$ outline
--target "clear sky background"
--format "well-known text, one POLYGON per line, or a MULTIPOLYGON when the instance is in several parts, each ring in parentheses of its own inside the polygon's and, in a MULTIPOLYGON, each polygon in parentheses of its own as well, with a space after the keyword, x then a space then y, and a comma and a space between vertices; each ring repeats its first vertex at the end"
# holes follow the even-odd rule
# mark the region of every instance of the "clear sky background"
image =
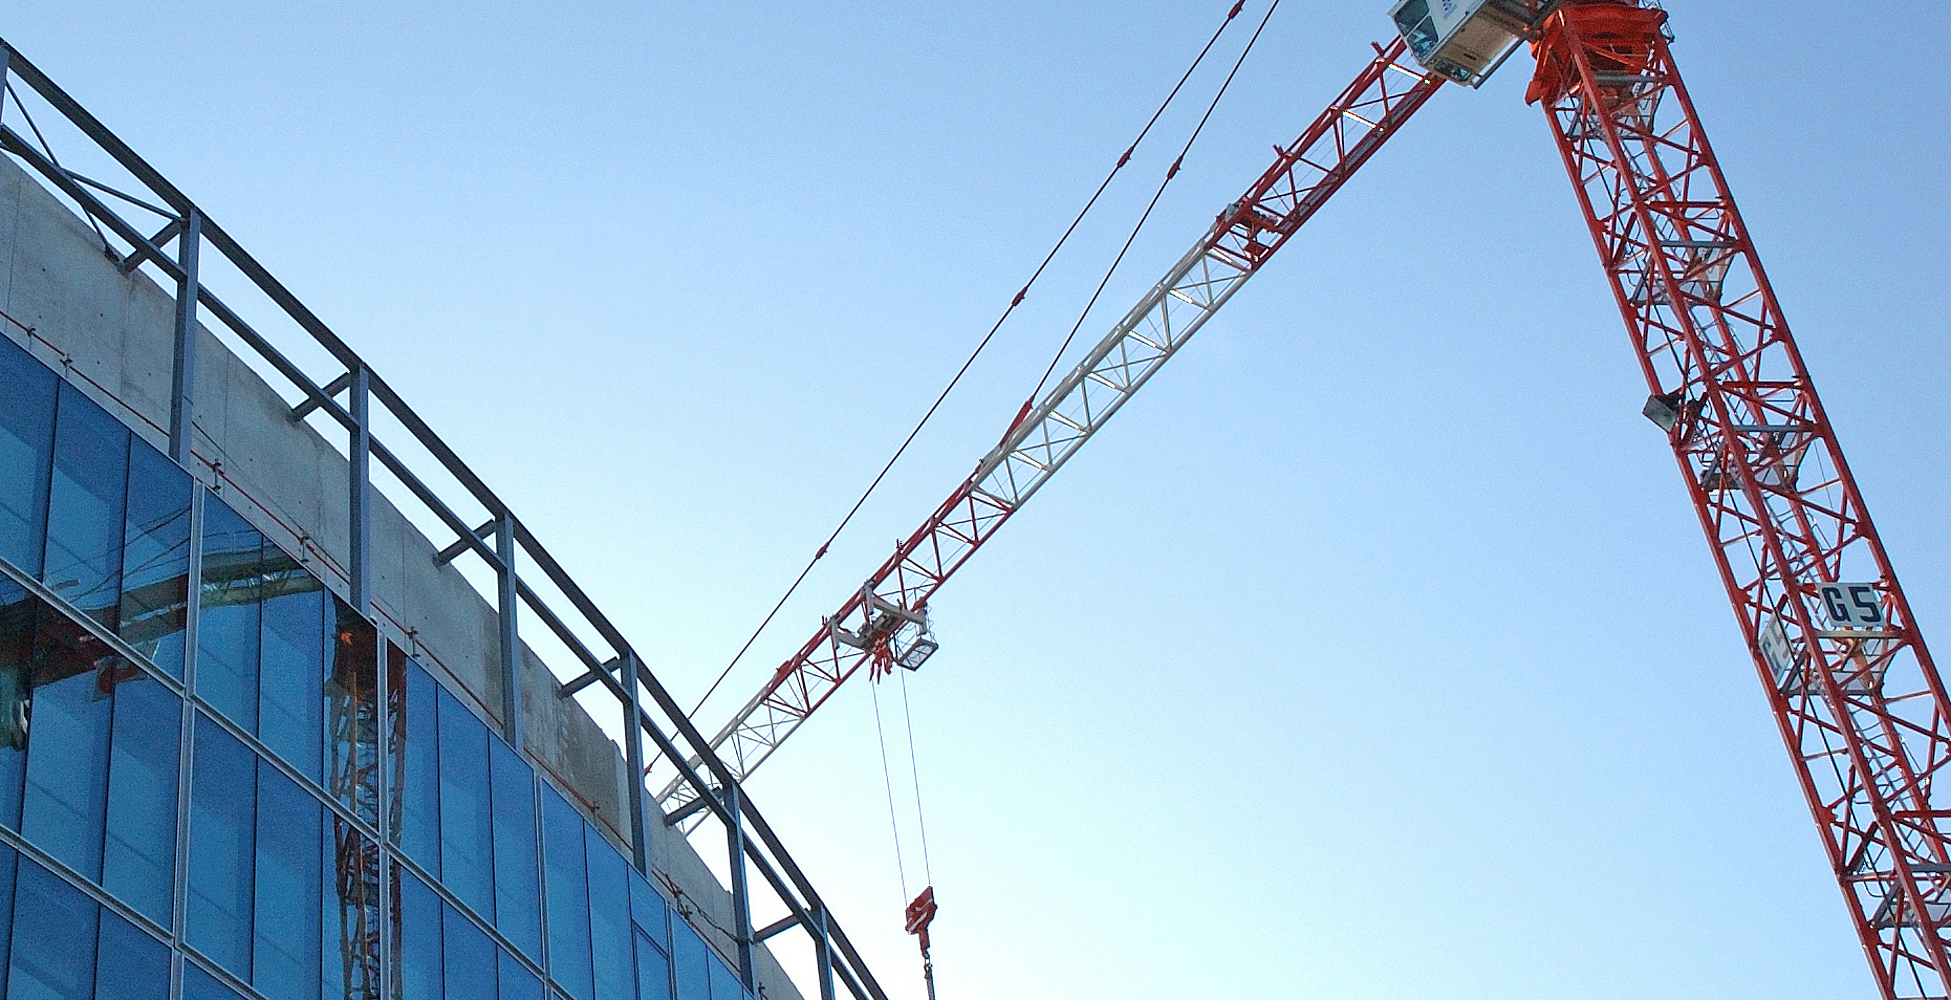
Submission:
MULTIPOLYGON (((943 593, 933 608, 944 648, 910 684, 941 916, 935 936, 942 999, 1824 998, 1871 995, 1870 977, 1663 438, 1639 413, 1645 390, 1541 114, 1520 100, 1530 61, 1522 56, 1480 92, 1446 90, 943 593)), ((190 194, 371 361, 520 512, 688 702, 703 691, 993 320, 1231 2, 1076 4, 183 3, 7 0, 0 31, 190 194)), ((1927 636, 1951 636, 1946 217, 1948 4, 1671 2, 1679 59, 1927 636)), ((699 718, 713 730, 967 472, 1015 413, 1214 85, 1208 71, 807 586, 699 718)), ((1344 85, 1388 34, 1384 2, 1285 3, 1084 336, 1094 341, 1344 85)), ((845 690, 753 780, 751 790, 901 1000, 920 997, 919 965, 905 936, 868 690, 845 690)), ((1221 48, 1234 53, 1265 3, 1252 2, 1221 48)))

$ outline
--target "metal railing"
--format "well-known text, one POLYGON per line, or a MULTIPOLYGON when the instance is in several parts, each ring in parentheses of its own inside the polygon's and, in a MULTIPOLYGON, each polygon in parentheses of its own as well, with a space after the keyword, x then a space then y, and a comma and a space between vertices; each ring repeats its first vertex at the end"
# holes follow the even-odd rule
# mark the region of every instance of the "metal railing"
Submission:
POLYGON ((504 502, 355 351, 208 215, 4 40, 0 40, 0 149, 44 179, 100 237, 104 252, 125 275, 146 268, 174 293, 174 339, 168 451, 184 467, 192 467, 197 331, 205 319, 249 349, 244 358, 268 382, 287 387, 292 419, 342 434, 348 469, 349 552, 340 573, 353 605, 374 618, 371 583, 375 464, 400 486, 385 498, 419 505, 419 520, 451 530, 456 540, 433 558, 438 566, 472 554, 493 577, 491 601, 498 613, 503 730, 512 745, 522 748, 519 670, 523 641, 520 623, 531 615, 576 662, 577 675, 556 688, 556 697, 569 698, 595 687, 611 693, 621 717, 630 786, 632 864, 649 877, 647 825, 660 819, 647 816, 644 742, 675 765, 683 782, 725 829, 734 916, 735 965, 747 990, 755 989, 754 944, 797 926, 810 937, 821 1000, 834 1000, 836 980, 857 1000, 888 999, 805 875, 726 766, 620 631, 504 502), (227 270, 235 290, 264 297, 270 321, 295 325, 286 348, 312 352, 328 374, 316 378, 207 284, 213 266, 227 270), (754 932, 748 877, 755 870, 787 912, 782 919, 754 932), (411 461, 379 438, 374 425, 387 420, 423 453, 411 461), (56 125, 79 136, 64 165, 48 135, 56 125), (560 612, 535 585, 552 589, 568 608, 560 612))

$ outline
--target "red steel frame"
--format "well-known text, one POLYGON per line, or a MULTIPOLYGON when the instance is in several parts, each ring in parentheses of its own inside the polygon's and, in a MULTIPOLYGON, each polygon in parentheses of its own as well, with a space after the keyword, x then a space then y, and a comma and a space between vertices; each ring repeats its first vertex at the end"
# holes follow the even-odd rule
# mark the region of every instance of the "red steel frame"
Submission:
POLYGON ((1951 756, 1946 692, 1826 416, 1670 53, 1663 10, 1615 0, 1570 2, 1545 21, 1538 44, 1539 69, 1529 98, 1543 103, 1653 395, 1648 414, 1672 421, 1672 446, 1883 996, 1891 999, 1945 997, 1951 904, 1950 810, 1936 808, 1932 784, 1951 756), (1851 631, 1825 619, 1816 587, 1839 581, 1874 585, 1888 625, 1851 631), (1764 655, 1762 642, 1778 621, 1791 654, 1764 655))

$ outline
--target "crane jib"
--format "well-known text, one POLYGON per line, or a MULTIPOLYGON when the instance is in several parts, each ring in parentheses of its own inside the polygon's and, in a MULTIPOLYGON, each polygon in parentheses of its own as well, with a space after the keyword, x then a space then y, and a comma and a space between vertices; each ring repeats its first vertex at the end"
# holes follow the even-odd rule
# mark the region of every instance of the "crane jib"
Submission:
MULTIPOLYGON (((741 779, 751 773, 849 678, 884 652, 884 644, 900 616, 875 612, 876 605, 919 614, 938 588, 1070 459, 1442 85, 1444 78, 1423 72, 1406 58, 1406 45, 1399 40, 1384 48, 1292 145, 1276 148, 1277 159, 1201 238, 1039 403, 1018 413, 1008 432, 937 510, 848 598, 714 737, 711 744, 741 779)), ((658 796, 670 817, 686 816, 694 791, 674 780, 658 796)))

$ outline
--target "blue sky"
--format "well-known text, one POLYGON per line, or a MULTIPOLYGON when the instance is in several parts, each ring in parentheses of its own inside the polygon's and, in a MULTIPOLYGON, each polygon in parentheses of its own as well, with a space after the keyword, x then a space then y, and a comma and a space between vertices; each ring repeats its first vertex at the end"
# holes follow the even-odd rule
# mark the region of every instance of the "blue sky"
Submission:
MULTIPOLYGON (((1480 92, 1445 91, 943 593, 933 608, 944 649, 910 685, 941 915, 935 935, 942 998, 1820 998, 1868 994, 1867 970, 1662 437, 1638 413, 1645 391, 1540 112, 1522 105, 1523 57, 1480 92)), ((1230 4, 809 5, 134 3, 78 0, 6 8, 0 32, 187 191, 367 357, 504 496, 621 623, 681 699, 697 698, 989 325, 1230 4)), ((1946 309, 1947 93, 1934 74, 1951 7, 1914 0, 1871 18, 1838 4, 1672 2, 1679 60, 1927 636, 1951 607, 1946 309)), ((713 729, 952 488, 1005 428, 1217 80, 1208 72, 804 589, 700 718, 713 729)), ((1284 5, 1084 335, 1101 334, 1349 79, 1389 28, 1379 3, 1284 5)), ((871 702, 849 689, 753 780, 752 791, 903 1000, 921 995, 891 850, 871 702)))

